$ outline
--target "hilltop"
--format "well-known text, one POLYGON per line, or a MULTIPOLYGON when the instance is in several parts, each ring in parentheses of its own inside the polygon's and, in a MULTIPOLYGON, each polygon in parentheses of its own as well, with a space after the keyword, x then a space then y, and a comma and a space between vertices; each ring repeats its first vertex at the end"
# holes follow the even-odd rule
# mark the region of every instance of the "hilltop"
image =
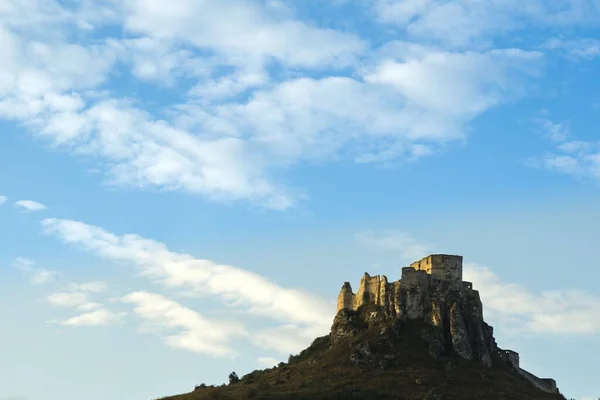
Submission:
POLYGON ((564 399, 553 379, 541 379, 519 367, 519 355, 515 352, 499 348, 493 335, 493 328, 483 320, 483 310, 478 291, 473 289, 472 283, 462 281, 462 257, 442 254, 427 257, 402 269, 401 279, 390 283, 385 276, 371 276, 365 272, 356 295, 347 281, 343 285, 338 298, 338 309, 329 334, 315 339, 311 346, 274 368, 253 372, 220 387, 200 386, 190 393, 164 398, 169 400, 234 399, 399 399, 413 400, 564 399))

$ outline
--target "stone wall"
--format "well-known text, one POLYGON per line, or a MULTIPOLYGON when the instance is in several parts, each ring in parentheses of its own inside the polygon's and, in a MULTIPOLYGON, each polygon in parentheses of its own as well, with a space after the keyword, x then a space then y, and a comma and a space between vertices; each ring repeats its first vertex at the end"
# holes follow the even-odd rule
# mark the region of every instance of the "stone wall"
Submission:
POLYGON ((540 380, 545 383, 548 387, 548 388, 554 392, 558 392, 558 390, 557 385, 555 380, 550 378, 544 378, 540 380))
POLYGON ((360 282, 359 290, 357 292, 354 298, 353 309, 356 309, 364 304, 382 304, 382 299, 380 298, 386 294, 381 292, 384 292, 387 286, 387 277, 378 275, 371 277, 366 271, 360 282))
POLYGON ((418 286, 429 286, 429 275, 423 270, 419 270, 409 267, 402 268, 401 283, 401 288, 412 288, 418 286))
POLYGON ((433 278, 462 282, 462 264, 463 258, 462 256, 442 255, 431 255, 432 261, 431 274, 433 278))
POLYGON ((431 255, 411 264, 410 267, 416 270, 424 271, 436 279, 456 281, 462 281, 462 270, 463 256, 437 254, 435 255, 431 255))
POLYGON ((541 390, 550 393, 559 393, 556 383, 553 379, 541 379, 527 371, 518 367, 517 372, 531 383, 532 385, 541 390))
POLYGON ((518 369, 520 366, 520 358, 518 353, 513 351, 509 350, 498 349, 498 355, 506 362, 514 367, 518 369))

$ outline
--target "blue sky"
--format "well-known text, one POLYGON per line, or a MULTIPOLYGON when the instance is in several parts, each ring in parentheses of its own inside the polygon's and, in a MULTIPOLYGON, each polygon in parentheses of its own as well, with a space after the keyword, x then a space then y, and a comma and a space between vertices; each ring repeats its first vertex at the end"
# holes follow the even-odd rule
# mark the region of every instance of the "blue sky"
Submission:
POLYGON ((362 1, 120 0, 4 0, 0 6, 0 280, 0 400, 109 399, 147 399, 188 391, 198 383, 221 384, 233 369, 242 374, 286 359, 329 329, 339 288, 346 279, 356 285, 363 271, 398 279, 400 268, 428 253, 463 254, 466 276, 482 294, 486 319, 494 326, 499 346, 520 351, 523 366, 539 376, 555 378, 564 394, 581 400, 599 397, 600 299, 597 250, 600 203, 600 0, 366 0, 362 1))

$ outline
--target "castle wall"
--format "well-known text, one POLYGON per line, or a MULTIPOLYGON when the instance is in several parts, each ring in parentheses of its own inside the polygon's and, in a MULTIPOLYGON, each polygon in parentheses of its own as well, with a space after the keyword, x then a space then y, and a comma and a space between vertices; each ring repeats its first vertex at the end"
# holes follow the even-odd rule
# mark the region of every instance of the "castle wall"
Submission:
POLYGON ((401 287, 406 288, 410 288, 420 286, 428 287, 429 283, 429 277, 427 273, 423 270, 417 270, 411 267, 402 267, 401 283, 401 287))
POLYGON ((554 379, 546 378, 541 379, 541 381, 545 383, 548 387, 548 388, 554 392, 558 392, 558 390, 556 382, 554 379))
POLYGON ((429 256, 411 264, 410 263, 410 268, 417 270, 425 271, 427 274, 431 274, 432 264, 432 260, 431 256, 429 256))
POLYGON ((378 275, 372 277, 366 272, 360 282, 359 290, 354 298, 353 308, 356 309, 364 304, 383 304, 385 300, 382 296, 385 296, 387 285, 387 277, 378 275))
POLYGON ((431 258, 431 274, 433 278, 455 281, 462 281, 462 256, 440 255, 433 255, 431 258))
POLYGON ((518 353, 510 350, 503 350, 499 349, 499 353, 500 357, 511 365, 518 369, 519 369, 520 365, 520 358, 518 353))
POLYGON ((534 386, 543 391, 550 393, 559 393, 556 383, 553 379, 541 379, 527 371, 523 369, 517 368, 517 372, 526 379, 534 386))
POLYGON ((416 270, 423 271, 430 275, 435 279, 455 281, 462 281, 462 267, 463 257, 461 256, 447 255, 437 254, 439 255, 431 255, 411 264, 410 267, 416 270))

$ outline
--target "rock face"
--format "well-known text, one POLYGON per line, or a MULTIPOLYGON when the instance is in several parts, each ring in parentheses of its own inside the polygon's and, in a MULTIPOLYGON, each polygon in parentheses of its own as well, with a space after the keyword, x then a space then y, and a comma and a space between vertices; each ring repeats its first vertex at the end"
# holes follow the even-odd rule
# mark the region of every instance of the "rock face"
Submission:
MULTIPOLYGON (((353 293, 350 283, 345 282, 338 298, 338 312, 345 310, 358 310, 361 306, 369 304, 379 306, 387 318, 422 320, 434 327, 438 337, 434 339, 432 354, 450 350, 467 359, 481 361, 487 365, 491 365, 491 353, 495 351, 496 347, 491 328, 484 321, 481 301, 478 292, 472 289, 472 283, 462 281, 462 257, 451 255, 431 255, 402 269, 401 280, 389 283, 385 276, 371 276, 366 272, 362 278, 357 293, 353 293)), ((351 334, 351 330, 343 334, 343 329, 333 336, 340 337, 351 334)), ((353 321, 348 321, 352 327, 357 325, 353 321)), ((344 327, 344 322, 335 326, 344 327)))
MULTIPOLYGON (((424 322, 430 329, 424 333, 429 344, 429 353, 435 357, 451 354, 455 354, 466 359, 479 361, 488 367, 492 365, 493 355, 512 366, 523 376, 519 367, 518 354, 512 351, 499 349, 493 335, 493 328, 483 320, 483 308, 478 291, 473 289, 472 284, 462 280, 462 256, 438 254, 429 256, 402 269, 401 279, 390 283, 385 276, 371 276, 367 273, 362 277, 358 291, 354 294, 349 282, 345 282, 338 297, 338 311, 332 327, 331 338, 334 343, 350 336, 378 321, 389 319, 397 321, 416 320, 424 322)), ((541 385, 547 387, 549 392, 557 392, 556 385, 553 381, 539 379, 541 385)))

